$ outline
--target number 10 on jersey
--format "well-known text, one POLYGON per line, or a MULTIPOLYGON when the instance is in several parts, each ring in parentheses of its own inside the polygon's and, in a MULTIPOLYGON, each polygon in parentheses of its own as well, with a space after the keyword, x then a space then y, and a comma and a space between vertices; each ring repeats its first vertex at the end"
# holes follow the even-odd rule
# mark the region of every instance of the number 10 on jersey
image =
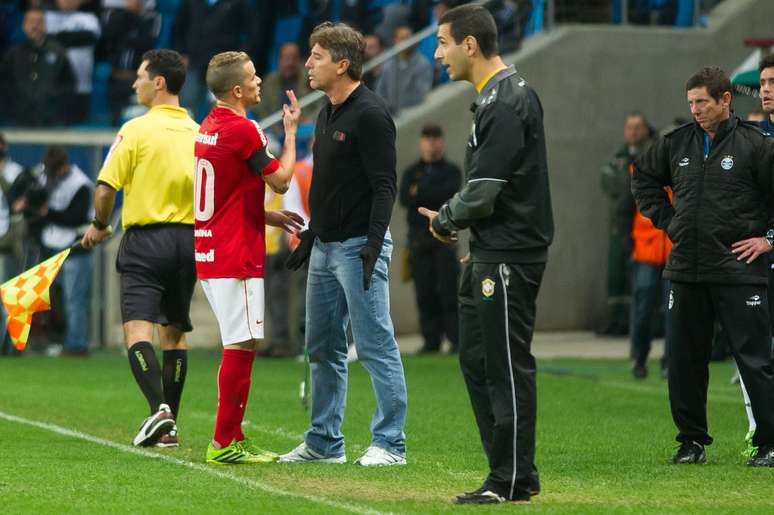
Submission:
POLYGON ((194 192, 194 201, 195 219, 198 221, 207 221, 213 216, 215 207, 214 204, 214 188, 215 172, 212 163, 202 157, 196 160, 194 192))

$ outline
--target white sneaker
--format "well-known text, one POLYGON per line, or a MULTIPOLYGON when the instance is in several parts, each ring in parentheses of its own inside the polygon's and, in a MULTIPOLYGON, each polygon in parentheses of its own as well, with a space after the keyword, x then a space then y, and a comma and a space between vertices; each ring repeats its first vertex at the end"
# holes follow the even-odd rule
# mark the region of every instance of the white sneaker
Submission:
POLYGON ((348 345, 346 362, 349 363, 355 362, 359 360, 354 342, 348 345))
POLYGON ((371 445, 362 456, 355 461, 355 464, 363 466, 381 466, 406 465, 407 462, 405 456, 371 445))
POLYGON ((158 411, 144 420, 138 432, 133 441, 133 446, 153 446, 159 439, 163 435, 172 430, 175 426, 175 420, 168 405, 161 404, 158 411))
POLYGON ((342 464, 346 463, 346 455, 331 457, 326 457, 308 448, 304 442, 288 453, 280 456, 278 460, 279 463, 301 463, 310 462, 321 463, 342 464))

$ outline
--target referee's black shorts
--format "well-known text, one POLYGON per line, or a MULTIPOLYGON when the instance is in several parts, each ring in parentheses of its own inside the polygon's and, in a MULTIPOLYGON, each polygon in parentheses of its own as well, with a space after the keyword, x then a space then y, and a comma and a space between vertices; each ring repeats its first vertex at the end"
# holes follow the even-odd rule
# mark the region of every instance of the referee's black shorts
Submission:
POLYGON ((116 268, 120 275, 121 313, 123 322, 142 320, 175 327, 184 332, 193 330, 189 313, 196 277, 194 255, 193 226, 182 224, 155 224, 130 227, 123 236, 116 260, 116 268))

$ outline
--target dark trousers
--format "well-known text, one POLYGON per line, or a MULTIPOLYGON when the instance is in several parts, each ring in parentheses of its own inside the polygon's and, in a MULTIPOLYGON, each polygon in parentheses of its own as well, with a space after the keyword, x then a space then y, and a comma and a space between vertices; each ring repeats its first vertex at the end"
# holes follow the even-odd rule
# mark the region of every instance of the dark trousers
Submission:
MULTIPOLYGON (((631 331, 631 357, 637 365, 645 365, 649 356, 656 320, 656 314, 662 315, 659 308, 662 303, 666 307, 668 300, 669 282, 662 279, 663 267, 646 263, 632 262, 632 302, 630 327, 631 331)), ((667 366, 668 346, 670 339, 670 326, 667 319, 664 324, 665 334, 665 344, 664 353, 661 359, 661 367, 665 370, 667 366)))
POLYGON ((419 322, 424 341, 424 350, 439 350, 444 333, 454 349, 458 346, 459 325, 457 309, 457 290, 459 267, 455 248, 435 242, 430 245, 410 245, 410 262, 411 275, 414 282, 416 298, 419 312, 419 322))
POLYGON ((630 251, 625 248, 621 236, 612 233, 609 237, 609 246, 607 260, 607 326, 603 331, 607 330, 611 334, 626 334, 629 330, 630 307, 631 297, 631 289, 629 269, 630 251))
POLYGON ((757 423, 753 444, 757 446, 774 444, 774 381, 774 372, 770 350, 770 326, 767 287, 763 285, 727 285, 684 283, 673 282, 668 307, 672 336, 668 374, 670 403, 673 419, 678 429, 677 442, 695 441, 707 445, 714 441, 708 433, 706 412, 707 392, 709 376, 708 366, 711 354, 714 321, 717 317, 728 336, 730 347, 751 400, 751 407, 757 423))
POLYGON ((529 499, 530 492, 540 489, 534 462, 536 410, 536 365, 531 346, 536 310, 535 301, 546 264, 496 264, 474 263, 465 267, 462 275, 460 289, 460 362, 484 449, 489 460, 490 472, 485 483, 485 487, 511 499, 529 499))

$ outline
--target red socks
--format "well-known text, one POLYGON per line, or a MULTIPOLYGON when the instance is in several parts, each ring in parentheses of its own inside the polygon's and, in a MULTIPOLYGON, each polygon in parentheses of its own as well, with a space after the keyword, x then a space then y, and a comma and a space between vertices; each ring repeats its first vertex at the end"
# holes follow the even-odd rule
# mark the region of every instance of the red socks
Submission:
POLYGON ((218 375, 218 401, 214 440, 224 447, 228 446, 234 438, 239 441, 244 439, 241 427, 245 411, 251 383, 251 372, 256 352, 237 349, 226 348, 223 352, 218 375))

